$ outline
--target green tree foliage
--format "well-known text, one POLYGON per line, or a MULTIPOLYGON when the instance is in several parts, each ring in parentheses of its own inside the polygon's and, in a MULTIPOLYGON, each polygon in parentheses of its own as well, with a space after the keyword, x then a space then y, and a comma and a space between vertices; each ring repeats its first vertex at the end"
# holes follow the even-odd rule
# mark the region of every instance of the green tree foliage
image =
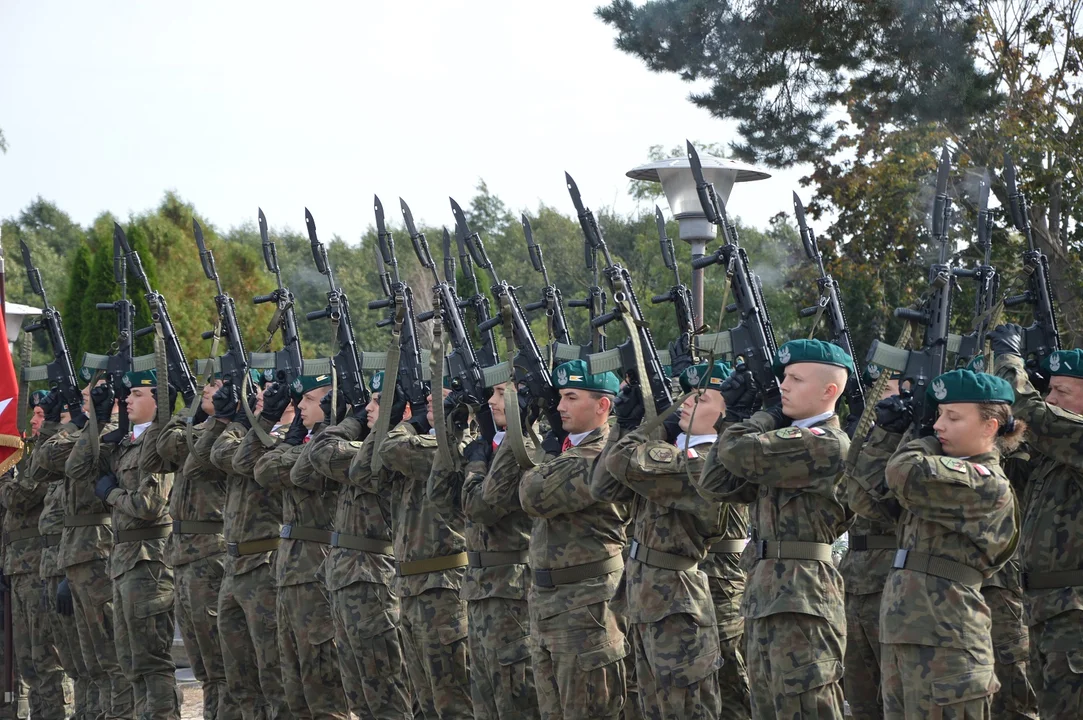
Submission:
POLYGON ((85 351, 82 344, 83 330, 81 299, 88 288, 91 276, 92 253, 86 243, 80 243, 72 260, 70 277, 64 304, 64 308, 70 308, 71 312, 64 312, 63 317, 69 348, 73 362, 80 363, 85 351))

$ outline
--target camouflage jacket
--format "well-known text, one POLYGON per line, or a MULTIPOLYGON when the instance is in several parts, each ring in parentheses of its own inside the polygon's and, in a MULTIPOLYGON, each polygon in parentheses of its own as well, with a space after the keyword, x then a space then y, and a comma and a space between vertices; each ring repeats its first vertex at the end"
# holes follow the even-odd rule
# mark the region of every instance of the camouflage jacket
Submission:
POLYGON ((116 446, 100 442, 100 438, 117 429, 117 424, 112 422, 100 427, 98 442, 99 452, 96 460, 88 424, 83 430, 60 431, 46 443, 50 453, 44 462, 63 463, 65 479, 65 517, 86 516, 109 516, 108 524, 65 527, 60 548, 59 563, 65 568, 93 560, 109 558, 112 550, 113 540, 110 509, 94 495, 95 484, 101 475, 107 471, 116 446))
POLYGON ((845 627, 842 577, 830 561, 768 558, 758 559, 759 542, 795 541, 830 544, 847 529, 850 519, 842 499, 842 490, 839 480, 850 441, 834 416, 809 428, 788 427, 776 430, 774 417, 760 411, 742 423, 719 423, 722 433, 710 452, 696 486, 702 496, 714 502, 751 503, 752 542, 746 547, 740 562, 749 572, 741 613, 748 619, 790 612, 822 616, 837 627, 845 627))
MULTIPOLYGON (((1078 570, 1083 567, 1083 417, 1046 403, 1030 383, 1021 359, 1014 356, 997 356, 995 365, 997 374, 1012 384, 1016 395, 1013 414, 1028 424, 1028 442, 1032 456, 1028 480, 1020 496, 1023 512, 1019 543, 1019 557, 1024 574, 1078 570)), ((1025 591, 1028 624, 1034 626, 1067 611, 1083 609, 1083 586, 1075 586, 1025 591)))
MULTIPOLYGON (((606 445, 610 430, 608 423, 591 432, 579 444, 556 456, 547 456, 543 463, 523 474, 519 489, 520 501, 525 512, 534 518, 530 541, 530 565, 533 570, 564 568, 601 561, 623 552, 627 542, 626 527, 630 519, 630 508, 626 503, 597 500, 591 493, 592 468, 606 445)), ((533 584, 528 597, 532 617, 543 619, 587 605, 612 600, 621 581, 622 571, 613 572, 574 583, 547 588, 533 584)))
POLYGON ((903 438, 901 434, 888 432, 879 427, 874 427, 869 434, 859 456, 852 474, 847 476, 846 491, 847 503, 856 516, 850 531, 850 547, 839 566, 845 582, 845 592, 856 595, 868 595, 882 592, 895 556, 895 551, 888 549, 855 550, 853 537, 865 535, 897 537, 897 521, 902 510, 887 489, 885 475, 887 463, 903 438))
MULTIPOLYGON (((74 425, 63 426, 55 422, 44 422, 40 430, 28 471, 30 482, 45 483, 47 487, 38 524, 38 529, 42 537, 58 541, 63 534, 65 509, 63 464, 46 467, 42 461, 49 453, 43 445, 63 427, 75 429, 74 425)), ((64 572, 59 563, 60 544, 47 545, 47 541, 43 538, 39 573, 42 578, 62 576, 64 572)))
MULTIPOLYGON (((523 512, 519 498, 519 485, 523 473, 511 449, 510 443, 502 443, 496 450, 489 467, 479 462, 466 464, 461 502, 466 518, 465 542, 468 551, 499 552, 528 552, 532 519, 523 512)), ((492 597, 525 600, 531 583, 530 567, 525 563, 514 563, 481 568, 467 567, 460 596, 463 600, 474 601, 492 597)), ((534 447, 529 438, 523 438, 528 452, 533 457, 534 447)))
MULTIPOLYGON (((154 449, 146 450, 159 456, 164 466, 174 472, 174 482, 169 498, 169 513, 174 521, 188 521, 222 523, 225 500, 226 475, 209 460, 214 438, 206 431, 213 418, 191 429, 192 447, 188 445, 188 426, 186 417, 177 414, 167 424, 159 436, 154 449)), ((174 533, 168 538, 166 558, 169 563, 175 566, 225 552, 225 541, 223 533, 174 533)))
POLYGON ((127 542, 119 541, 119 533, 171 524, 171 519, 168 513, 168 499, 173 479, 172 473, 163 471, 162 463, 153 448, 161 431, 161 427, 156 420, 133 442, 129 437, 122 439, 112 460, 112 468, 118 486, 106 497, 106 504, 112 507, 112 527, 116 538, 110 559, 110 575, 114 578, 133 568, 138 562, 146 560, 164 562, 167 537, 127 542))
MULTIPOLYGON (((612 440, 620 431, 613 431, 609 445, 594 470, 591 490, 594 496, 632 504, 632 538, 645 548, 702 562, 707 556, 710 546, 721 537, 725 510, 723 504, 704 501, 689 480, 702 472, 704 459, 695 448, 680 449, 669 443, 651 439, 637 432, 620 437, 616 444, 612 440)), ((629 558, 625 572, 627 616, 630 623, 652 623, 678 613, 691 615, 701 627, 716 625, 713 601, 707 576, 696 567, 681 571, 662 568, 629 558)))
MULTIPOLYGON (((257 435, 238 422, 226 424, 217 420, 204 431, 211 433, 214 438, 210 456, 211 462, 226 474, 227 489, 224 519, 224 533, 227 544, 262 540, 280 537, 282 512, 281 494, 263 488, 254 480, 254 466, 265 450, 257 435)), ((249 572, 273 560, 273 550, 239 557, 227 555, 225 566, 227 573, 237 575, 249 572)), ((277 439, 283 438, 289 427, 279 426, 271 435, 277 439)), ((265 430, 272 430, 271 423, 259 419, 265 430)))
POLYGON ((32 458, 24 456, 16 466, 0 477, 0 502, 5 510, 3 522, 4 548, 4 570, 7 575, 39 574, 41 562, 41 539, 37 533, 39 520, 48 486, 48 482, 39 482, 33 479, 30 472, 32 458), (33 537, 11 538, 12 533, 31 533, 33 537))
MULTIPOLYGON (((311 442, 310 460, 315 470, 330 480, 341 484, 332 525, 336 532, 392 544, 390 499, 391 481, 387 470, 364 476, 376 481, 362 486, 353 483, 349 467, 355 461, 366 469, 371 461, 374 434, 369 434, 364 442, 359 440, 361 429, 359 421, 348 416, 341 423, 327 428, 311 442)), ((324 565, 325 582, 329 590, 339 590, 357 582, 375 583, 390 586, 395 573, 394 556, 341 547, 331 548, 324 565)))
MULTIPOLYGON (((746 585, 746 574, 741 565, 741 552, 708 552, 707 556, 698 566, 708 577, 712 593, 719 636, 723 640, 738 636, 744 632, 744 620, 741 615, 740 608, 746 585)), ((721 540, 747 541, 749 532, 749 521, 748 506, 740 503, 723 503, 721 540)), ((709 447, 696 450, 701 453, 709 453, 709 447)))

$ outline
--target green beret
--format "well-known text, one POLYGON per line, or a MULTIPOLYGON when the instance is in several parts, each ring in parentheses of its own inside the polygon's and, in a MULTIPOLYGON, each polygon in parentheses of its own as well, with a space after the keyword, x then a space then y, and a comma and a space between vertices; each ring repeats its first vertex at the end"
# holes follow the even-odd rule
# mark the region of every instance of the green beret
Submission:
POLYGON ((732 374, 732 368, 728 362, 721 360, 717 360, 710 367, 709 376, 707 364, 692 365, 685 370, 679 378, 680 386, 685 393, 697 388, 719 390, 721 385, 732 374))
POLYGON ((1015 400, 1015 395, 1011 385, 1005 380, 997 376, 986 373, 978 373, 964 369, 958 369, 943 374, 934 379, 926 391, 929 401, 934 404, 973 403, 999 403, 1012 404, 1015 400))
POLYGON ((1053 351, 1042 362, 1042 367, 1049 371, 1051 375, 1064 376, 1083 378, 1083 350, 1077 349, 1053 351))
MULTIPOLYGON (((881 375, 886 369, 874 363, 868 363, 862 373, 862 379, 865 385, 871 386, 880 379, 881 375)), ((901 379, 901 373, 891 369, 889 379, 896 380, 901 379)))
POLYGON ((255 386, 264 387, 273 380, 273 371, 250 368, 248 372, 251 383, 255 386))
POLYGON ((29 406, 32 408, 37 407, 44 398, 48 393, 48 391, 42 390, 37 390, 32 392, 29 399, 29 406))
POLYGON ((385 374, 383 370, 379 370, 374 372, 371 377, 369 385, 371 392, 375 393, 383 391, 382 390, 385 374))
POLYGON ((612 373, 607 371, 599 374, 592 375, 588 373, 588 367, 586 362, 580 359, 576 359, 558 365, 553 372, 552 381, 558 390, 566 389, 579 388, 586 390, 611 394, 618 394, 620 387, 620 383, 617 377, 612 373))
POLYGON ((816 339, 798 339, 784 343, 778 350, 773 367, 774 374, 781 379, 785 367, 791 364, 806 363, 826 364, 844 368, 851 374, 855 371, 852 359, 842 348, 834 344, 816 339))
POLYGON ((157 388, 157 376, 155 368, 152 368, 147 370, 126 372, 123 378, 123 383, 125 387, 130 388, 142 387, 157 388))
POLYGON ((986 366, 984 354, 975 355, 966 365, 965 369, 969 370, 975 373, 979 373, 990 372, 986 366))
POLYGON ((332 385, 332 375, 328 373, 319 375, 303 375, 296 378, 291 387, 292 394, 298 399, 306 393, 315 389, 332 385))

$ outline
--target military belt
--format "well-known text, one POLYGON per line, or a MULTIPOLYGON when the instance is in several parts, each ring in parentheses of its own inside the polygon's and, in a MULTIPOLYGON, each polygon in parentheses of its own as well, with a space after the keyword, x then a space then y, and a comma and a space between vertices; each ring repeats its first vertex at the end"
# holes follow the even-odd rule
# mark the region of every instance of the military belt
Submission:
POLYGON ((119 544, 164 538, 170 535, 172 531, 172 524, 155 526, 128 530, 118 530, 114 531, 114 544, 119 544))
POLYGON ((41 535, 41 544, 42 548, 49 548, 59 546, 62 539, 62 533, 57 533, 55 534, 51 534, 41 535))
POLYGON ((849 542, 849 550, 854 551, 863 551, 883 549, 884 550, 894 550, 898 548, 898 543, 896 537, 892 536, 878 535, 858 535, 850 537, 849 542))
POLYGON ((227 555, 234 557, 238 557, 259 554, 276 550, 280 542, 280 538, 275 537, 263 539, 243 542, 227 542, 227 555))
POLYGON ((1036 573, 1022 572, 1022 585, 1025 590, 1041 590, 1079 586, 1083 586, 1083 570, 1070 570, 1066 571, 1059 571, 1036 573))
POLYGON ((522 550, 518 551, 495 552, 477 551, 467 551, 469 567, 473 568, 479 568, 510 565, 517 564, 524 564, 528 562, 528 550, 522 550))
POLYGON ((824 562, 832 562, 832 545, 823 543, 799 541, 777 541, 757 540, 756 545, 756 553, 757 559, 785 559, 810 560, 824 562))
POLYGON ((109 526, 112 524, 111 515, 107 513, 71 515, 64 517, 64 527, 70 527, 109 526))
POLYGON ((401 576, 409 576, 459 568, 468 566, 468 557, 466 551, 452 555, 433 557, 420 560, 396 563, 396 575, 401 576))
POLYGON ((742 553, 747 542, 745 539, 725 539, 717 542, 710 546, 708 552, 713 553, 736 554, 742 553))
POLYGON ((534 581, 537 586, 548 588, 569 584, 611 573, 623 568, 625 561, 622 554, 616 554, 603 560, 564 568, 534 570, 534 581))
POLYGON ((378 539, 336 532, 331 532, 331 546, 390 556, 394 556, 394 548, 391 543, 378 539))
POLYGON ((695 569, 698 564, 696 560, 676 554, 667 553, 650 548, 633 539, 630 545, 629 557, 649 566, 676 571, 685 571, 695 569))
POLYGON ((962 563, 930 554, 904 549, 897 549, 893 563, 893 569, 906 569, 931 575, 963 584, 978 587, 982 584, 983 574, 978 570, 962 563))
POLYGON ((280 538, 314 542, 330 545, 332 541, 332 537, 333 533, 331 531, 286 524, 281 529, 280 534, 280 538))
POLYGON ((172 524, 172 534, 221 534, 223 531, 223 522, 196 521, 174 520, 172 524))
POLYGON ((12 531, 4 534, 4 544, 42 536, 40 532, 36 527, 12 531))

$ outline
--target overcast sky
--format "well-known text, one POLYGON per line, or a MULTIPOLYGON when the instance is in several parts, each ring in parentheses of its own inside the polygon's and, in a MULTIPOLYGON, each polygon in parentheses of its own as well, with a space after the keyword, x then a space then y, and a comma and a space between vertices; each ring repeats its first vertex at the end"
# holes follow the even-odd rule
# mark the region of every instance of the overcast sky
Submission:
MULTIPOLYGON (((220 229, 254 221, 261 205, 273 227, 304 228, 303 207, 311 208, 322 236, 355 240, 373 221, 371 197, 376 192, 397 221, 397 196, 402 195, 423 223, 450 223, 449 194, 465 205, 480 178, 514 210, 536 208, 540 201, 573 213, 563 180, 565 169, 574 176, 589 206, 633 210, 624 172, 645 161, 650 145, 676 146, 687 137, 709 143, 733 139, 733 125, 716 120, 686 100, 691 87, 674 76, 650 73, 640 61, 614 48, 614 31, 594 17, 591 0, 392 2, 69 2, 0 0, 0 124, 10 148, 0 159, 0 217, 12 216, 40 193, 85 225, 105 209, 122 216, 152 209, 171 188, 220 229)), ((760 227, 778 211, 792 211, 790 195, 803 171, 791 170, 733 192, 730 211, 760 227)))

